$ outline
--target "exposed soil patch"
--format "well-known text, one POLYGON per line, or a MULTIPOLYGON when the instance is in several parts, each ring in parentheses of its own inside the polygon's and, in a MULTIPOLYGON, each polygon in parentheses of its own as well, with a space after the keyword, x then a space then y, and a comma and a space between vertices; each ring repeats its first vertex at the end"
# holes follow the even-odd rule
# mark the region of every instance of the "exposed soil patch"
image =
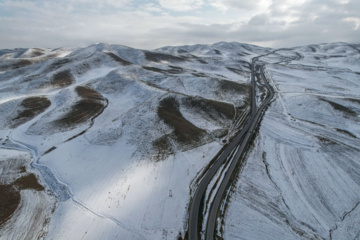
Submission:
POLYGON ((190 74, 194 75, 192 76, 199 77, 207 77, 209 76, 204 73, 200 72, 195 72, 190 74))
POLYGON ((222 118, 233 119, 235 115, 235 110, 233 105, 228 103, 220 102, 212 100, 197 98, 193 98, 189 97, 184 99, 184 104, 189 106, 198 112, 205 112, 211 116, 214 119, 222 118))
POLYGON ((200 139, 206 132, 202 129, 198 128, 182 116, 182 115, 179 109, 180 105, 176 99, 172 97, 169 97, 162 100, 161 101, 157 111, 159 117, 169 126, 174 129, 174 134, 178 142, 186 144, 190 144, 194 142, 199 141, 200 139))
POLYGON ((1 198, 0 205, 0 226, 6 222, 11 216, 14 213, 18 206, 21 198, 20 193, 15 187, 8 185, 0 185, 0 194, 1 198))
POLYGON ((166 74, 179 74, 183 72, 183 69, 179 67, 169 66, 171 69, 162 69, 154 67, 143 66, 144 69, 155 72, 166 74))
POLYGON ((180 74, 184 72, 183 68, 175 66, 170 65, 168 66, 172 69, 167 70, 171 73, 176 74, 180 74))
POLYGON ((360 104, 360 100, 359 99, 349 98, 347 99, 345 99, 351 102, 360 104))
POLYGON ((321 98, 319 98, 319 99, 328 103, 332 106, 335 110, 343 112, 343 114, 348 116, 351 115, 349 116, 357 117, 357 113, 349 108, 335 102, 321 98))
POLYGON ((112 58, 114 60, 124 66, 128 66, 133 64, 132 63, 125 60, 121 58, 113 53, 109 52, 104 53, 106 54, 112 58))
POLYGON ((244 74, 242 70, 240 69, 229 67, 227 67, 227 69, 237 74, 242 75, 244 74))
POLYGON ((148 51, 144 51, 145 56, 146 60, 156 62, 166 61, 171 62, 182 62, 186 60, 180 57, 174 56, 168 54, 152 52, 148 51))
POLYGON ((34 237, 37 233, 39 237, 45 233, 43 230, 47 222, 45 218, 48 211, 55 206, 47 205, 50 203, 45 197, 44 187, 40 185, 35 174, 26 172, 26 167, 28 159, 27 157, 20 156, 13 158, 7 158, 0 160, 0 167, 2 171, 0 175, 0 238, 13 239, 38 239, 38 237, 34 237), (20 227, 24 232, 18 234, 14 232, 9 235, 8 231, 19 229, 20 227), (30 191, 33 193, 26 192, 25 195, 30 196, 35 196, 35 198, 23 197, 23 190, 30 191), (20 222, 18 221, 17 217, 21 218, 20 222))
POLYGON ((341 129, 335 128, 336 131, 344 134, 351 137, 356 138, 357 138, 356 135, 355 135, 352 133, 348 131, 341 129))
POLYGON ((92 100, 104 100, 103 96, 98 92, 88 87, 81 86, 77 86, 75 90, 76 90, 77 94, 81 97, 85 99, 92 100))
POLYGON ((222 54, 219 50, 215 49, 214 48, 215 54, 219 55, 223 55, 222 54))
POLYGON ((64 125, 67 127, 82 123, 86 121, 99 114, 104 109, 105 105, 105 99, 101 94, 94 90, 90 88, 82 86, 77 86, 76 91, 81 99, 72 106, 71 110, 58 120, 55 122, 60 125, 64 125))
POLYGON ((315 137, 322 143, 329 145, 336 145, 337 143, 330 139, 319 135, 315 137))
POLYGON ((171 137, 167 135, 165 135, 157 139, 153 142, 153 146, 157 149, 158 153, 158 154, 157 158, 160 160, 167 158, 166 157, 174 152, 174 150, 170 141, 171 141, 171 137))
POLYGON ((247 68, 247 66, 243 66, 239 67, 241 66, 237 67, 239 68, 227 67, 227 69, 239 75, 246 77, 250 77, 251 74, 249 69, 245 70, 243 70, 247 68))
POLYGON ((42 49, 34 48, 29 57, 36 57, 41 56, 45 54, 43 50, 42 49))
POLYGON ((72 61, 68 58, 62 58, 58 59, 54 59, 53 63, 47 68, 48 72, 49 70, 50 72, 60 68, 66 64, 70 63, 72 61))
POLYGON ((19 60, 15 63, 12 65, 12 69, 15 69, 27 66, 32 64, 32 62, 28 60, 22 59, 20 60, 19 60))
POLYGON ((0 71, 14 70, 20 68, 33 64, 31 61, 23 59, 12 59, 8 61, 4 60, 0 65, 0 71))
POLYGON ((45 111, 51 104, 50 100, 48 98, 44 97, 29 97, 31 98, 27 98, 22 101, 21 106, 22 109, 18 112, 17 116, 13 119, 13 123, 11 127, 14 128, 32 119, 39 114, 45 111))
POLYGON ((224 80, 220 80, 219 83, 219 87, 224 91, 234 91, 241 95, 245 95, 250 96, 251 88, 251 86, 249 85, 237 83, 232 81, 224 80))
POLYGON ((189 55, 197 61, 203 64, 208 64, 206 61, 201 58, 194 55, 190 55, 192 54, 189 55))
MULTIPOLYGON (((207 99, 188 97, 184 97, 178 100, 174 97, 168 97, 161 100, 157 110, 159 118, 164 121, 167 125, 173 129, 173 133, 162 136, 153 142, 153 146, 158 150, 158 158, 163 159, 167 156, 175 151, 173 144, 177 143, 183 148, 187 149, 201 145, 204 141, 207 134, 204 129, 199 128, 182 116, 180 109, 181 106, 187 108, 204 116, 205 118, 212 119, 217 122, 227 119, 232 121, 235 116, 235 107, 231 104, 207 99)), ((220 129, 217 133, 217 135, 222 136, 226 135, 229 131, 226 129, 220 129)))
POLYGON ((19 189, 21 190, 30 189, 38 191, 43 191, 44 189, 45 188, 41 185, 39 183, 35 175, 32 173, 17 179, 13 184, 15 186, 19 189))
POLYGON ((149 71, 151 71, 159 73, 167 73, 167 71, 166 70, 154 67, 143 66, 143 68, 149 71))
POLYGON ((43 156, 55 150, 57 148, 54 146, 52 147, 46 151, 44 152, 43 156))
POLYGON ((64 70, 66 71, 57 72, 59 73, 54 74, 53 78, 51 80, 51 85, 59 87, 63 87, 68 86, 75 82, 74 76, 71 74, 69 70, 64 70))

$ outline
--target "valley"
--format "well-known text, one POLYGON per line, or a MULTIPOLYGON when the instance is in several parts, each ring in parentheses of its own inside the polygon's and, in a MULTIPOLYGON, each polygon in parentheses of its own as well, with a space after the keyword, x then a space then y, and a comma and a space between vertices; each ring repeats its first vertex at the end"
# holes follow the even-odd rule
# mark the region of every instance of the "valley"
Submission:
POLYGON ((360 167, 359 127, 360 105, 360 46, 343 43, 312 45, 292 48, 270 49, 247 44, 222 42, 210 45, 164 47, 151 51, 132 48, 120 45, 96 44, 81 48, 31 49, 0 50, 0 190, 4 200, 0 208, 0 239, 212 239, 291 239, 355 239, 359 237, 360 167), (200 219, 191 220, 193 208, 195 216, 201 214, 200 219))

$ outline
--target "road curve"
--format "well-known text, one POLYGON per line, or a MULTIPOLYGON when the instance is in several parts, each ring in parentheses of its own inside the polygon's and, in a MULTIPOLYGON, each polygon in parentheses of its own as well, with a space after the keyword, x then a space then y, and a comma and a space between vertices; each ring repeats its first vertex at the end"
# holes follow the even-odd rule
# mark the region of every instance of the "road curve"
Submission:
POLYGON ((214 238, 215 229, 217 218, 217 214, 221 204, 224 195, 229 184, 231 178, 235 172, 236 167, 243 161, 242 157, 253 136, 253 133, 261 117, 264 110, 270 102, 274 95, 273 91, 266 79, 263 73, 263 66, 260 70, 269 93, 266 98, 256 111, 255 73, 256 61, 257 61, 258 57, 252 58, 251 79, 251 84, 252 88, 251 97, 251 113, 249 118, 240 132, 235 137, 220 155, 205 175, 198 186, 193 196, 190 208, 188 234, 190 240, 196 240, 200 239, 201 225, 199 222, 200 211, 202 211, 201 204, 205 196, 205 193, 208 185, 220 167, 235 148, 239 147, 220 185, 213 201, 210 207, 205 236, 205 240, 210 240, 214 238))

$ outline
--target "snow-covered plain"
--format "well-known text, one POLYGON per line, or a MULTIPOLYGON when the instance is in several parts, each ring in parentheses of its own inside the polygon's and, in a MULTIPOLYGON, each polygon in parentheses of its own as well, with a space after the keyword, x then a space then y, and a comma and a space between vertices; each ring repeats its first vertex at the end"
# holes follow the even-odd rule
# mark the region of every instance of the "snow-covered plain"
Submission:
MULTIPOLYGON (((153 51, 144 51, 117 45, 98 44, 78 49, 20 49, 0 51, 0 126, 1 152, 14 151, 20 154, 27 154, 27 171, 34 172, 45 187, 44 191, 37 192, 31 190, 21 191, 21 201, 34 198, 45 207, 43 213, 47 219, 31 238, 62 239, 174 239, 185 234, 191 190, 196 184, 196 178, 222 147, 222 143, 234 134, 236 119, 248 105, 249 97, 250 71, 249 62, 252 57, 270 50, 254 46, 234 43, 220 43, 212 45, 204 45, 164 48, 153 51), (33 194, 40 194, 44 200, 33 194)), ((22 239, 15 235, 17 227, 7 228, 11 222, 23 223, 24 211, 35 212, 37 206, 19 204, 11 219, 1 226, 2 232, 0 239, 22 239)), ((9 178, 5 184, 12 184, 15 180, 9 178)))
POLYGON ((343 43, 315 45, 282 50, 258 60, 266 62, 266 71, 277 94, 262 120, 258 136, 248 154, 247 161, 234 187, 226 213, 223 238, 231 239, 360 239, 360 93, 360 51, 359 45, 351 45, 343 43), (293 61, 282 62, 287 58, 295 55, 302 56, 293 61))

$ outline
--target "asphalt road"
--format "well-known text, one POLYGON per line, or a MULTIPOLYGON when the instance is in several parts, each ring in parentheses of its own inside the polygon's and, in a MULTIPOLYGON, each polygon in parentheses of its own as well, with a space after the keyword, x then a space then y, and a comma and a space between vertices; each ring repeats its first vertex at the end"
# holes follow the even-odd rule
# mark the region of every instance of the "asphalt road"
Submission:
POLYGON ((242 157, 252 138, 256 127, 260 120, 264 110, 270 102, 274 95, 273 91, 266 79, 263 72, 263 67, 261 67, 261 75, 269 92, 266 98, 259 107, 260 108, 256 109, 255 77, 256 63, 258 57, 252 58, 251 87, 252 85, 251 104, 251 113, 249 118, 243 128, 235 137, 220 155, 213 165, 204 176, 195 192, 190 206, 189 225, 188 232, 189 236, 189 240, 195 240, 200 239, 201 225, 199 222, 200 211, 202 210, 201 206, 201 202, 205 195, 207 187, 220 167, 235 148, 239 147, 234 157, 233 157, 229 167, 220 185, 213 201, 209 209, 209 215, 206 228, 205 239, 210 240, 214 239, 215 228, 217 219, 217 215, 224 195, 230 183, 230 180, 237 168, 244 160, 242 157))

